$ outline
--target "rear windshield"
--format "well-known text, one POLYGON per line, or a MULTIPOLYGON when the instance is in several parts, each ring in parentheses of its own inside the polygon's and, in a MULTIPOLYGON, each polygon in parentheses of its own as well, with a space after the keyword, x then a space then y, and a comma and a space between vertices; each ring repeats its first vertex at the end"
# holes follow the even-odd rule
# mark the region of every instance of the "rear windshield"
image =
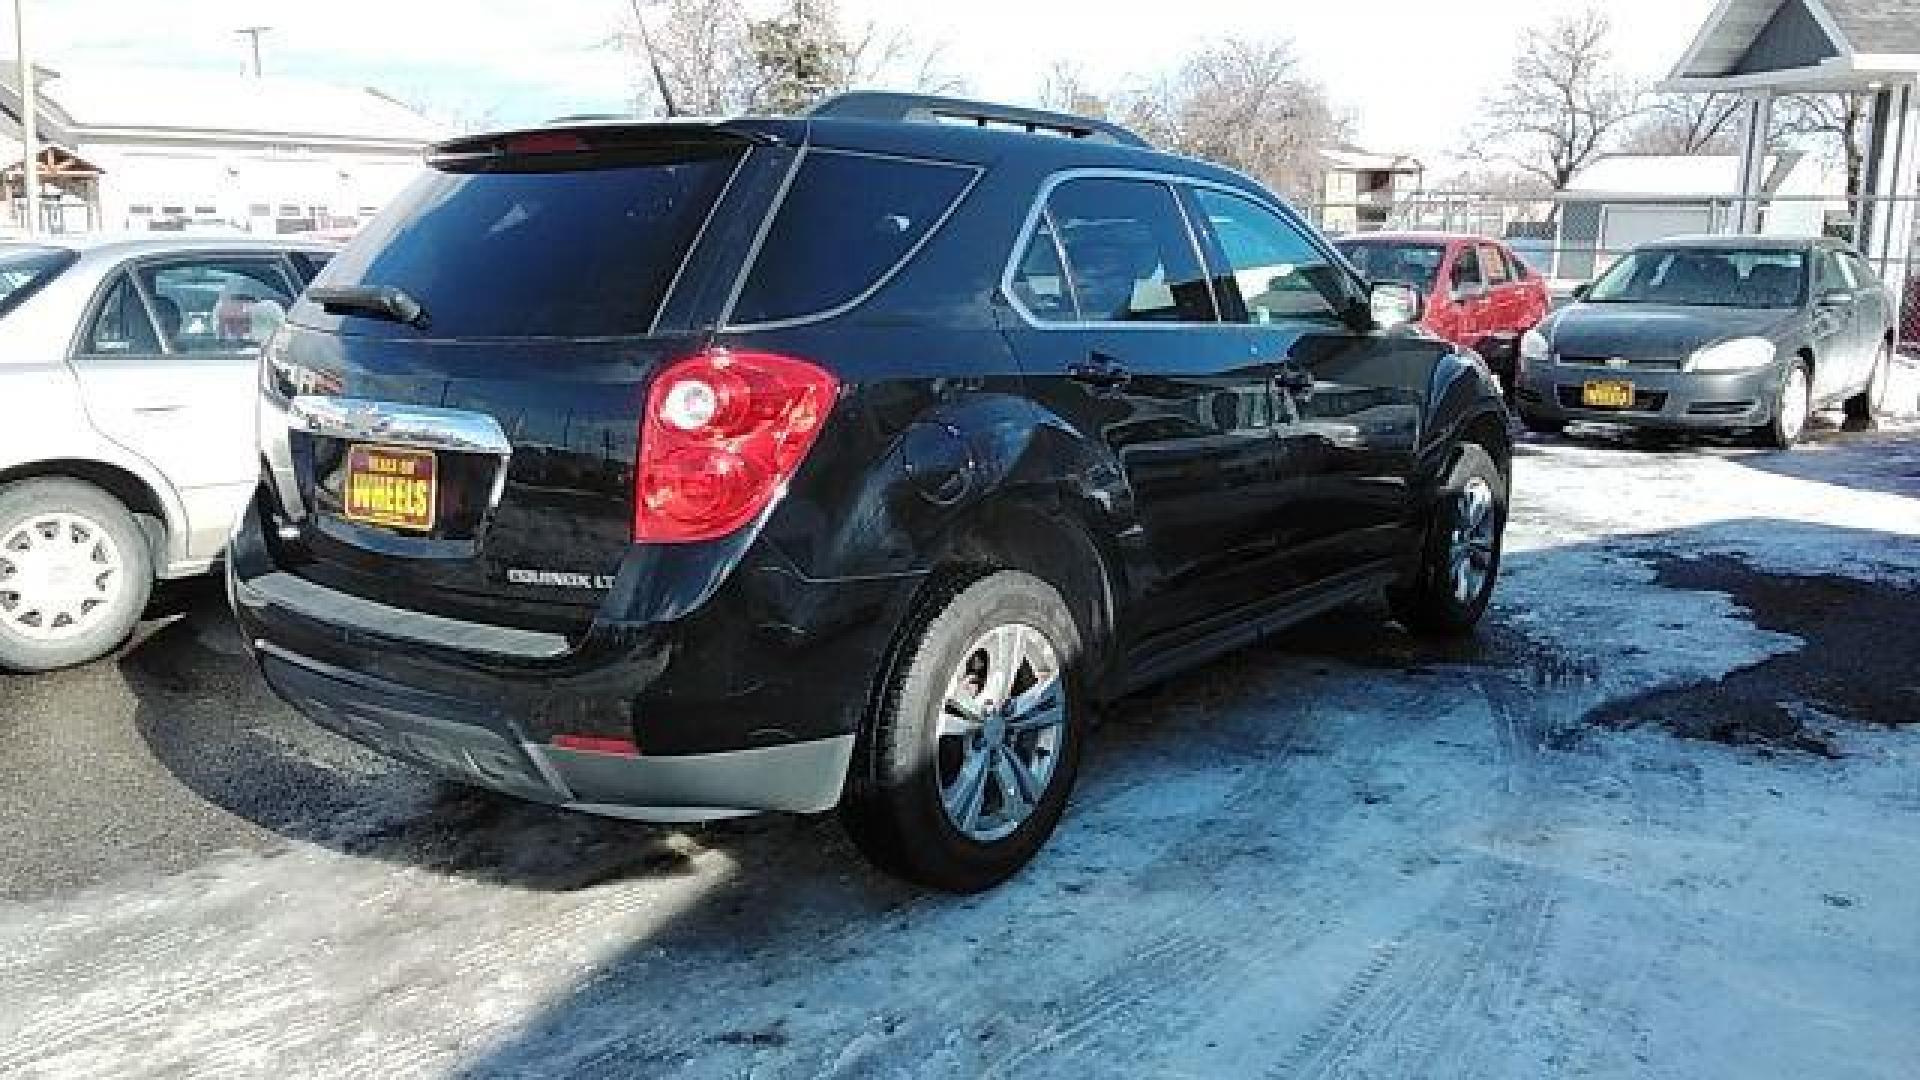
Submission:
POLYGON ((1689 306, 1767 308, 1791 308, 1800 304, 1805 293, 1805 255, 1794 249, 1648 248, 1633 252, 1618 260, 1591 288, 1584 299, 1593 303, 1638 303, 1689 306))
POLYGON ((1431 289, 1445 254, 1444 247, 1434 244, 1397 243, 1381 241, 1347 241, 1335 244, 1343 254, 1368 279, 1375 282, 1388 281, 1409 284, 1424 292, 1431 289))
POLYGON ((741 325, 802 317, 833 310, 860 298, 903 262, 961 196, 977 174, 971 167, 816 150, 808 152, 773 222, 756 263, 735 306, 731 322, 741 325))
POLYGON ((12 311, 76 260, 78 255, 70 251, 55 248, 7 245, 0 247, 0 318, 12 311))
POLYGON ((712 155, 666 163, 542 172, 425 173, 321 270, 316 285, 397 287, 422 304, 435 337, 591 337, 645 334, 676 272, 738 160, 739 149, 729 148, 712 155))

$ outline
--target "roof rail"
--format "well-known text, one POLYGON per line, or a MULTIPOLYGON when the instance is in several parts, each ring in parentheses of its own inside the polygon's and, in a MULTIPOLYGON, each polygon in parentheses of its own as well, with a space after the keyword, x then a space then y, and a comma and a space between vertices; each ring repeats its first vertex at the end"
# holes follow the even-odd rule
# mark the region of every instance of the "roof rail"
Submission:
POLYGON ((981 127, 1015 127, 1031 133, 1050 133, 1081 139, 1145 148, 1150 146, 1143 138, 1119 124, 1077 115, 942 96, 894 92, 858 91, 829 96, 807 109, 807 116, 882 121, 931 123, 948 122, 970 122, 981 127))

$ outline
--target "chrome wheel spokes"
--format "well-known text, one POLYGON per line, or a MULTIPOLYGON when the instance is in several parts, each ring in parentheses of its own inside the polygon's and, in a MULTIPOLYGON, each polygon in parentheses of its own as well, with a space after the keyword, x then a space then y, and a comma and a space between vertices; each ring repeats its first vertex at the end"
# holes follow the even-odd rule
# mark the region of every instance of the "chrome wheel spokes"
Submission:
POLYGON ((1458 495, 1458 503, 1448 546, 1447 569, 1452 596, 1461 605, 1471 605, 1488 583, 1496 563, 1499 524, 1496 501, 1490 485, 1480 477, 1476 476, 1469 479, 1458 495))
POLYGON ((943 806, 953 827, 972 840, 991 843, 1012 833, 1032 814, 1052 783, 1066 734, 1066 705, 1058 656, 1050 641, 1038 630, 1021 622, 993 626, 975 640, 948 681, 936 730, 935 757, 943 806))

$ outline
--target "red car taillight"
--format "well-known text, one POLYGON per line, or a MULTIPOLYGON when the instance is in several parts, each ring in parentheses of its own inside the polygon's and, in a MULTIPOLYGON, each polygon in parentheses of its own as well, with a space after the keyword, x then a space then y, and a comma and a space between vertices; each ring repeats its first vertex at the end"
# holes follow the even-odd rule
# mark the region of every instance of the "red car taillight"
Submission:
POLYGON ((637 542, 676 543, 709 540, 730 534, 758 516, 795 473, 822 427, 839 387, 835 376, 810 362, 778 354, 712 349, 673 362, 654 380, 641 426, 633 535, 637 542))

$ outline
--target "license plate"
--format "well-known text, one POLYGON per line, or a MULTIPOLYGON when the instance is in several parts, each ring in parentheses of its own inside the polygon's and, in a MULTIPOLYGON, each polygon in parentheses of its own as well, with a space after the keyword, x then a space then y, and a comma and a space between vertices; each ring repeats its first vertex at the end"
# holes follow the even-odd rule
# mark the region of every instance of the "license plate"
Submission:
POLYGON ((434 527, 437 498, 437 461, 433 451, 368 445, 352 445, 348 451, 343 494, 344 516, 350 521, 416 531, 429 531, 434 527))
POLYGON ((1635 391, 1633 382, 1621 380, 1596 380, 1584 382, 1582 392, 1582 404, 1589 407, 1623 409, 1631 408, 1634 402, 1635 391))

